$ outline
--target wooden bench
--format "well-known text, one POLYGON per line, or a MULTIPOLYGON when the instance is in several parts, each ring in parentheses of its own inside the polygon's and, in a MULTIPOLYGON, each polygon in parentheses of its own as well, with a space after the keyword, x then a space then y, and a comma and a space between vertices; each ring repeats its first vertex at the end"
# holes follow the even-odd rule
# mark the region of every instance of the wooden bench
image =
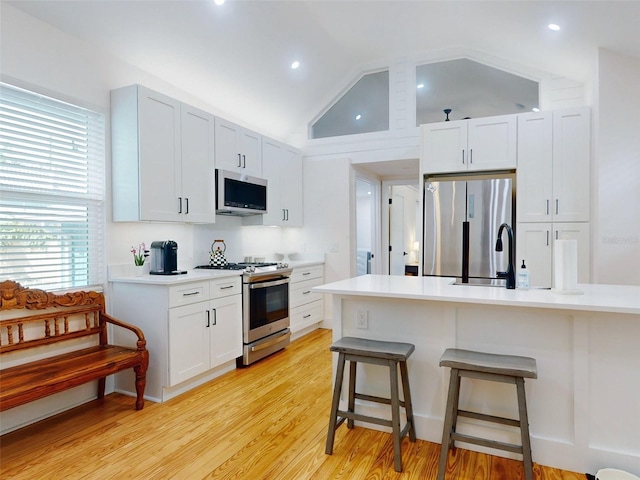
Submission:
POLYGON ((39 359, 0 369, 0 412, 94 380, 98 380, 98 398, 104 398, 106 376, 130 368, 134 369, 137 397, 135 405, 138 410, 144 407, 144 393, 149 356, 144 335, 140 329, 105 314, 105 301, 103 293, 79 291, 59 295, 41 290, 25 288, 18 283, 8 280, 0 283, 0 353, 4 362, 11 353, 22 352, 24 357, 33 356, 39 359), (130 330, 137 336, 137 348, 108 345, 107 324, 130 330), (75 350, 41 358, 52 346, 75 350))

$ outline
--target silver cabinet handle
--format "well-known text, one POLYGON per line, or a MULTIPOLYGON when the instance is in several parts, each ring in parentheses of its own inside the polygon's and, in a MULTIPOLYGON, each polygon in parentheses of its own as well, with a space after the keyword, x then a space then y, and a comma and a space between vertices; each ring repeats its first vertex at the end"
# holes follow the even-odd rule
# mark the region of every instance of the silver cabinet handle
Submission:
POLYGON ((310 289, 309 291, 304 291, 303 294, 304 295, 311 293, 310 289))
POLYGON ((560 200, 556 199, 555 204, 556 204, 555 207, 555 214, 557 215, 559 212, 559 201, 560 200))
POLYGON ((305 272, 301 274, 304 276, 309 275, 312 273, 310 272, 305 272))
POLYGON ((195 292, 184 293, 182 294, 184 298, 185 297, 195 295, 201 294, 200 293, 200 291, 193 291, 195 292))
POLYGON ((464 152, 464 148, 462 151, 462 164, 465 164, 464 152))
POLYGON ((210 326, 210 312, 209 310, 205 311, 207 312, 207 323, 206 327, 209 328, 210 326))
POLYGON ((241 155, 240 153, 236 154, 238 155, 238 163, 237 167, 242 167, 241 159, 241 155))
POLYGON ((471 165, 473 162, 473 151, 474 150, 470 149, 469 162, 471 165))
POLYGON ((549 204, 550 202, 548 198, 546 201, 546 215, 549 215, 550 211, 549 210, 549 204))
POLYGON ((549 246, 549 232, 547 229, 546 234, 546 246, 549 246))
POLYGON ((242 167, 245 168, 246 168, 246 155, 242 154, 244 155, 242 155, 243 163, 242 167))
POLYGON ((234 288, 234 285, 227 285, 229 286, 225 286, 219 287, 219 290, 223 290, 230 289, 234 288))
POLYGON ((213 321, 212 325, 215 326, 217 325, 217 313, 216 309, 212 309, 211 311, 213 312, 213 321))
POLYGON ((179 212, 177 213, 181 214, 182 212, 182 197, 179 197, 179 212))
POLYGON ((304 315, 303 318, 307 318, 311 317, 311 314, 306 314, 308 315, 304 315))

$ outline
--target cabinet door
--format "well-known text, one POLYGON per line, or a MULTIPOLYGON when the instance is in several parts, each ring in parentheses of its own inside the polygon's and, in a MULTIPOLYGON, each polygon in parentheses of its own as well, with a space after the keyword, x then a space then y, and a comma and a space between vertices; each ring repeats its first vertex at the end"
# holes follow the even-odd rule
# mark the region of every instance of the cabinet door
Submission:
POLYGON ((242 295, 232 295, 210 301, 211 322, 209 329, 209 335, 211 348, 210 353, 210 368, 212 368, 234 359, 242 355, 242 295))
POLYGON ((140 220, 159 221, 181 221, 179 210, 179 198, 181 194, 181 155, 180 102, 142 87, 138 87, 138 121, 139 143, 140 220))
POLYGON ((215 120, 213 116, 207 113, 183 104, 181 113, 182 119, 182 180, 181 209, 184 221, 199 223, 215 223, 215 195, 214 130, 215 120))
POLYGON ((258 221, 262 225, 272 225, 281 226, 285 217, 281 200, 282 183, 281 170, 282 161, 284 154, 284 147, 281 143, 269 138, 263 137, 262 144, 262 159, 263 177, 268 180, 267 189, 267 209, 268 213, 261 216, 261 219, 247 219, 247 224, 254 220, 258 221))
POLYGON ((577 248, 578 270, 577 275, 578 283, 590 283, 590 228, 589 223, 583 222, 577 222, 573 223, 553 223, 553 240, 560 239, 564 240, 573 239, 577 240, 577 248))
POLYGON ((303 226, 303 194, 302 159, 299 151, 293 148, 285 146, 283 161, 281 169, 280 193, 281 199, 281 205, 284 210, 284 219, 283 226, 290 226, 299 227, 303 226))
POLYGON ((468 149, 466 154, 468 158, 468 171, 486 170, 515 169, 517 162, 517 115, 505 115, 468 120, 468 149))
POLYGON ((517 270, 524 259, 530 274, 530 285, 533 287, 551 287, 552 283, 552 227, 550 223, 518 223, 516 231, 516 256, 514 268, 517 270))
POLYGON ((242 170, 242 161, 237 142, 237 138, 239 126, 218 117, 215 117, 215 168, 241 172, 242 170))
POLYGON ((466 171, 468 159, 465 157, 467 145, 467 120, 444 122, 429 124, 422 125, 422 139, 423 143, 421 163, 421 167, 422 173, 433 173, 466 171))
POLYGON ((216 168, 229 170, 257 177, 262 177, 262 172, 261 135, 218 117, 215 118, 215 158, 216 168))
POLYGON ((207 333, 208 311, 209 301, 197 303, 169 309, 169 386, 173 386, 181 382, 208 370, 210 359, 209 337, 207 333))
POLYGON ((518 116, 518 155, 517 178, 517 217, 520 222, 551 222, 552 178, 552 135, 553 117, 551 112, 526 113, 518 116))
POLYGON ((590 135, 590 111, 587 107, 554 112, 553 117, 553 214, 554 221, 568 222, 573 221, 589 221, 590 211, 590 135))
POLYGON ((253 176, 262 178, 262 139, 260 134, 247 129, 240 129, 238 139, 239 149, 242 159, 242 173, 253 176))

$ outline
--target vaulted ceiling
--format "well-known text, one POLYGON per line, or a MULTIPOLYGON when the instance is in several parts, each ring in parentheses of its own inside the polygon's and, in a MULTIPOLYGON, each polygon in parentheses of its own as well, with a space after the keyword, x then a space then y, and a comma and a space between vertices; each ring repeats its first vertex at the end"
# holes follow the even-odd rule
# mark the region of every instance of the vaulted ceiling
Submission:
POLYGON ((283 140, 303 128, 344 90, 364 70, 383 67, 396 58, 428 59, 453 48, 469 49, 512 61, 537 71, 548 72, 582 82, 588 79, 595 67, 597 48, 602 47, 640 58, 640 1, 419 1, 358 1, 324 0, 266 1, 228 0, 220 7, 211 0, 64 0, 1 0, 25 12, 155 75, 225 112, 229 112, 262 132, 283 140), (555 32, 547 29, 549 23, 559 24, 562 30, 555 32), (293 71, 290 66, 295 59, 301 66, 293 71))

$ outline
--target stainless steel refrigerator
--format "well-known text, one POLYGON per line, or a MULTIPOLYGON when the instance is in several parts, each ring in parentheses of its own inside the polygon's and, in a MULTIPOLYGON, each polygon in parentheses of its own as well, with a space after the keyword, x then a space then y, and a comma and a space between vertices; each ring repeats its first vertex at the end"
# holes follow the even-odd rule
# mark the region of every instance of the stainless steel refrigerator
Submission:
POLYGON ((425 177, 424 196, 423 275, 454 277, 460 282, 504 284, 504 280, 496 280, 496 271, 506 271, 508 263, 507 239, 505 234, 503 240, 505 247, 503 252, 495 252, 498 229, 502 223, 507 223, 515 230, 515 174, 511 172, 496 172, 494 173, 458 175, 434 175, 425 177))

